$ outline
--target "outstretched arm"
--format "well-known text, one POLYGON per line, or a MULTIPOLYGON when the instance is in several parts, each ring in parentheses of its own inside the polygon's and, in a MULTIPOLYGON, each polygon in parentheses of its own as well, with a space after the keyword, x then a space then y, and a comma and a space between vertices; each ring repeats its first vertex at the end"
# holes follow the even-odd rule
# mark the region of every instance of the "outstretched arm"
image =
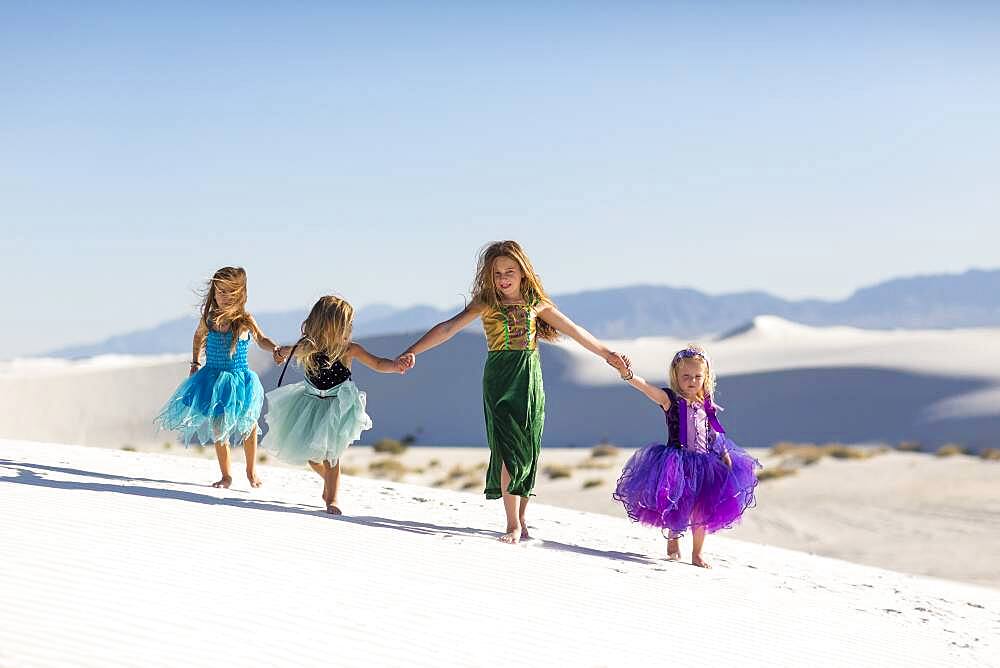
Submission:
POLYGON ((264 350, 272 353, 272 356, 276 364, 281 364, 284 360, 286 356, 285 349, 278 345, 278 343, 263 334, 255 319, 251 316, 252 327, 256 342, 259 347, 264 350))
POLYGON ((566 335, 594 354, 599 356, 621 372, 626 366, 623 357, 608 348, 585 329, 578 325, 562 313, 553 304, 543 304, 538 307, 537 313, 540 318, 560 332, 566 335))
POLYGON ((353 341, 347 349, 345 357, 349 360, 353 359, 358 361, 364 365, 379 373, 403 373, 406 367, 400 361, 376 356, 372 354, 359 344, 353 341))
POLYGON ((623 355, 622 357, 627 367, 619 370, 622 378, 630 385, 640 391, 652 401, 660 406, 665 411, 669 409, 670 405, 670 399, 666 392, 661 388, 652 385, 643 378, 635 374, 631 369, 631 362, 628 357, 623 355))
POLYGON ((419 339, 402 353, 399 358, 407 368, 412 367, 416 355, 435 347, 447 341, 482 314, 485 307, 482 303, 473 301, 460 312, 450 319, 437 324, 429 330, 419 339))
POLYGON ((205 323, 204 318, 200 318, 193 338, 192 347, 192 361, 190 367, 190 375, 192 375, 200 368, 200 362, 201 352, 208 334, 208 328, 205 323))

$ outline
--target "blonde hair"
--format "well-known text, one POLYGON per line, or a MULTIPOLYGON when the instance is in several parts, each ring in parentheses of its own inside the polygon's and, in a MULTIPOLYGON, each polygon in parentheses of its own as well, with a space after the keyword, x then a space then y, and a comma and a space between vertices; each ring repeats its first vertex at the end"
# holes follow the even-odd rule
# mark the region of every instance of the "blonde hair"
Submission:
POLYGON ((247 300, 247 279, 245 270, 241 267, 227 267, 219 268, 207 283, 201 307, 202 320, 206 327, 222 332, 230 332, 232 336, 230 355, 235 352, 238 342, 245 332, 250 332, 254 338, 259 338, 261 333, 256 323, 245 308, 247 300), (230 304, 224 308, 217 305, 216 298, 221 294, 232 297, 230 304))
POLYGON ((714 395, 716 387, 716 378, 713 367, 707 353, 703 347, 697 344, 690 344, 675 354, 669 366, 668 376, 671 389, 681 395, 681 389, 677 371, 682 362, 689 361, 700 363, 704 369, 704 377, 702 387, 700 391, 700 399, 704 400, 708 396, 714 395))
MULTIPOLYGON (((507 240, 490 243, 480 252, 476 273, 472 288, 472 298, 496 310, 501 306, 500 294, 496 287, 493 275, 495 259, 506 257, 517 263, 522 273, 520 291, 525 304, 532 305, 539 303, 552 303, 542 286, 540 279, 523 249, 516 241, 507 240)), ((541 319, 536 319, 536 332, 538 337, 547 340, 554 340, 560 337, 556 329, 541 319)))
POLYGON ((350 339, 354 314, 354 307, 345 300, 336 296, 329 295, 320 298, 312 308, 301 329, 302 337, 297 345, 295 356, 297 363, 303 367, 307 375, 316 373, 323 365, 321 356, 326 356, 328 366, 342 357, 350 345, 350 339))

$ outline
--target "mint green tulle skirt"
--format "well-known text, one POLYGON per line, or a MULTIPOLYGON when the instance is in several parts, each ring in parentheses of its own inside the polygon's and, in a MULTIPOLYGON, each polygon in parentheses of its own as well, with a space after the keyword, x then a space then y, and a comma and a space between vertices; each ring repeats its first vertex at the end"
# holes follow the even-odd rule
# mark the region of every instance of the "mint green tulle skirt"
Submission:
POLYGON ((281 387, 266 394, 270 408, 264 418, 269 428, 261 446, 282 461, 293 464, 304 464, 310 461, 337 461, 348 446, 359 438, 363 431, 372 428, 372 420, 366 412, 366 394, 358 389, 353 381, 348 380, 328 390, 319 390, 305 381, 281 387))

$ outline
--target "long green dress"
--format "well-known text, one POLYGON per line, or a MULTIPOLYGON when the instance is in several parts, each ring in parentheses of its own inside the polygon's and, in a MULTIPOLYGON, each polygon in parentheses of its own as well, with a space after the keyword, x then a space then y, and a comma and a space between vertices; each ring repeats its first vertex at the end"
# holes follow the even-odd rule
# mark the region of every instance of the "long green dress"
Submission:
POLYGON ((511 477, 508 493, 524 497, 531 495, 536 478, 544 420, 545 401, 539 355, 537 348, 536 304, 528 305, 504 305, 483 314, 482 320, 489 350, 483 374, 483 393, 487 438, 490 449, 490 458, 484 495, 489 499, 501 498, 501 464, 505 465, 511 477))

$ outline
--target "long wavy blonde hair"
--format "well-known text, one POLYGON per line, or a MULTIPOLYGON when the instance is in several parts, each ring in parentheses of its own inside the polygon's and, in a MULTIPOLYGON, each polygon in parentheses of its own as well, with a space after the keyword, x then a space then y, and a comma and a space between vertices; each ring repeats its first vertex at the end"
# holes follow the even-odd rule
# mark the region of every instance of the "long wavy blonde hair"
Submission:
POLYGON ((301 329, 302 337, 297 345, 295 356, 297 363, 301 365, 307 374, 313 374, 323 366, 321 356, 327 357, 326 364, 332 364, 343 356, 350 344, 354 310, 353 306, 345 300, 336 296, 329 295, 320 298, 312 308, 301 329))
POLYGON ((669 367, 669 383, 672 390, 681 395, 681 389, 678 374, 678 367, 683 361, 687 360, 700 363, 704 370, 704 377, 699 399, 703 400, 708 396, 714 395, 716 387, 716 378, 713 366, 706 351, 702 346, 693 343, 674 354, 669 367))
POLYGON ((235 352, 238 342, 245 332, 250 332, 255 339, 261 337, 261 333, 255 321, 246 310, 247 294, 247 278, 245 270, 241 267, 227 267, 219 268, 207 283, 203 296, 201 308, 202 320, 206 327, 222 332, 232 332, 230 355, 235 352), (228 305, 224 308, 216 302, 219 295, 230 297, 228 305))
MULTIPOLYGON (((517 263, 522 273, 520 291, 525 304, 532 305, 539 303, 552 303, 545 290, 527 255, 518 242, 511 240, 489 243, 480 253, 475 277, 472 288, 472 299, 481 302, 494 309, 499 309, 501 305, 501 296, 496 286, 493 274, 495 259, 506 256, 517 263)), ((558 332, 549 324, 540 319, 536 319, 536 331, 538 337, 547 340, 556 340, 559 336, 558 332)))

